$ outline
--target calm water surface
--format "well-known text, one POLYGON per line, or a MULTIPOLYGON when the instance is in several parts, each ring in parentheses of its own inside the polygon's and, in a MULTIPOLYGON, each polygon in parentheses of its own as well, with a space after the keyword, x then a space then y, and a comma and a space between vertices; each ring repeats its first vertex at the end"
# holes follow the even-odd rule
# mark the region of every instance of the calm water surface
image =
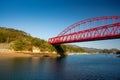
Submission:
POLYGON ((19 57, 13 58, 1 58, 0 61, 0 80, 120 80, 120 58, 117 58, 116 55, 110 54, 91 54, 87 55, 83 54, 85 55, 72 55, 65 58, 60 59, 60 58, 53 59, 51 58, 41 58, 37 57, 25 58, 17 58, 19 57))

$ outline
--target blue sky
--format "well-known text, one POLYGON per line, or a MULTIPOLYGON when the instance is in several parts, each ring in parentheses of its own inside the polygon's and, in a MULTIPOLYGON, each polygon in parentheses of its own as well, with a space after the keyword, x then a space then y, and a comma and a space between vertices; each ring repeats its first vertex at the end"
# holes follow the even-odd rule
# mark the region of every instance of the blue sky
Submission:
MULTIPOLYGON (((81 20, 87 19, 88 18, 92 18, 102 16, 120 15, 120 1, 118 0, 0 0, 0 26, 5 27, 13 28, 25 31, 26 32, 31 34, 32 36, 48 40, 48 38, 56 36, 63 30, 70 25, 81 20)), ((88 42, 83 42, 73 43, 75 44, 84 47, 103 48, 108 48, 108 49, 112 48, 116 48, 120 49, 120 39, 115 40, 115 39, 113 40, 94 41, 88 42)))

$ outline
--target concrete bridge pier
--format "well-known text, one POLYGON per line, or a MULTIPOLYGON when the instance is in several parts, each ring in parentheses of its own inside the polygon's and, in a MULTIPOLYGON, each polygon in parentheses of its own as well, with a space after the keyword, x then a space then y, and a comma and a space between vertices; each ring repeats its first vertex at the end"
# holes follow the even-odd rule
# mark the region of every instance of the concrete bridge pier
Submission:
POLYGON ((53 46, 56 50, 58 54, 62 57, 68 56, 66 54, 66 46, 64 45, 58 44, 54 44, 53 46))

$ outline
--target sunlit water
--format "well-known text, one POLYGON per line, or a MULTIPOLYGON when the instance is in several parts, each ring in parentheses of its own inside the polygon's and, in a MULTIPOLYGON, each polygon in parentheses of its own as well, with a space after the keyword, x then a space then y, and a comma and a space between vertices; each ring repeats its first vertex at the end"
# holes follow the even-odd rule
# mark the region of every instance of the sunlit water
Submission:
POLYGON ((120 80, 120 58, 117 58, 116 55, 110 54, 88 54, 90 55, 85 54, 83 55, 71 55, 65 58, 60 59, 60 58, 55 59, 49 58, 46 57, 46 58, 33 57, 29 58, 1 58, 0 61, 0 80, 120 80))

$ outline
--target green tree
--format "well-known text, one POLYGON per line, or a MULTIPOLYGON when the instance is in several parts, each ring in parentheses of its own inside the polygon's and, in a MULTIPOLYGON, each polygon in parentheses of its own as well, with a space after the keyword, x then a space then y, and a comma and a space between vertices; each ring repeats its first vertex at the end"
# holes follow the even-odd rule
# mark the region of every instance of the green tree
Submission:
POLYGON ((21 51, 25 49, 25 43, 21 40, 16 40, 12 46, 13 49, 17 51, 21 51))

